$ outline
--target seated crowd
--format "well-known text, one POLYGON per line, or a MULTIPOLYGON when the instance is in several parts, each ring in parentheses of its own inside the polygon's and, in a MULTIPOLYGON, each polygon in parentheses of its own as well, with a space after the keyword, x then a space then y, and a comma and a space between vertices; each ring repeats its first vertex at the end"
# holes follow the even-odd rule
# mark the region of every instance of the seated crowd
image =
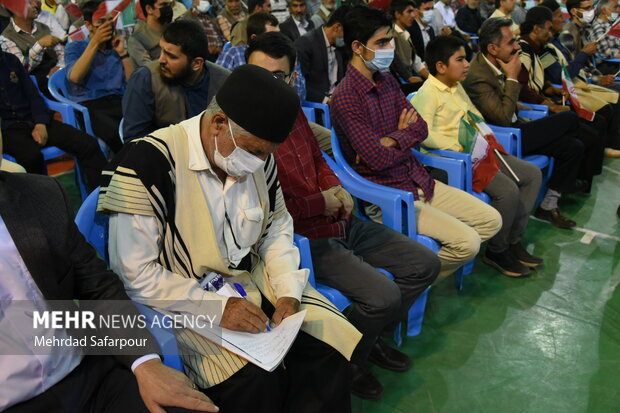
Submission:
POLYGON ((3 9, 0 64, 0 151, 16 161, 0 160, 0 271, 0 292, 17 300, 100 299, 131 300, 166 311, 197 315, 206 301, 220 304, 219 327, 256 334, 305 309, 305 322, 282 363, 269 372, 190 329, 174 330, 186 374, 163 365, 156 345, 137 356, 0 356, 0 412, 188 412, 192 411, 351 412, 350 392, 364 399, 380 399, 385 389, 368 367, 370 363, 399 373, 411 369, 411 357, 387 344, 415 302, 432 284, 463 273, 485 243, 482 261, 508 277, 525 277, 545 262, 527 251, 525 239, 530 214, 566 230, 579 224, 563 214, 560 205, 565 196, 590 193, 605 156, 620 157, 620 84, 614 83, 618 67, 608 61, 592 67, 593 56, 620 57, 620 39, 605 35, 618 15, 618 0, 600 0, 595 11, 591 0, 544 1, 486 0, 400 0, 337 4, 332 0, 288 0, 288 8, 273 16, 271 0, 193 0, 185 5, 175 0, 138 0, 137 22, 128 26, 105 1, 91 0, 63 5, 52 0, 29 0, 26 15, 3 9), (109 270, 77 231, 64 190, 52 178, 18 173, 45 174, 45 163, 41 148, 55 146, 77 158, 89 192, 100 186, 97 211, 109 216, 109 270), (385 224, 381 208, 352 196, 328 161, 336 149, 355 172, 370 183, 413 193, 417 232, 438 242, 438 253, 385 224), (450 186, 441 170, 424 165, 418 150, 452 157, 471 155, 471 191, 450 186), (316 282, 339 291, 353 303, 341 312, 309 283, 309 269, 301 268, 294 233, 308 238, 316 282), (63 97, 88 109, 89 121, 79 112, 73 125, 47 108, 59 83, 63 97), (243 285, 248 297, 226 297, 206 288, 204 280, 213 275, 243 285), (497 136, 504 127, 520 135, 521 148, 516 152, 497 136), (533 154, 554 158, 551 175, 525 159, 533 154), (559 83, 571 78, 575 88, 570 106, 559 83), (318 107, 316 121, 306 118, 307 107, 318 107), (530 115, 540 104, 549 110, 547 116, 530 115), (196 306, 177 306, 184 299, 196 306), (95 137, 85 133, 88 121, 95 137))

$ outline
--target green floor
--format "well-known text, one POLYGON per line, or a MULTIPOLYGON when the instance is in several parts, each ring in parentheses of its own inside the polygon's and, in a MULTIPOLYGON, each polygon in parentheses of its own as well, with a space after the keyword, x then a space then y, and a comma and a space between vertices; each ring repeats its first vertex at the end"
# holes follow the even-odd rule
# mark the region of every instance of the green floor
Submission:
MULTIPOLYGON (((529 250, 546 258, 546 265, 527 279, 512 279, 502 276, 478 261, 474 273, 466 278, 463 292, 457 292, 451 281, 432 288, 422 332, 419 336, 407 339, 402 349, 413 358, 414 366, 409 372, 400 374, 372 368, 386 389, 379 403, 353 398, 354 413, 487 412, 491 413, 528 412, 555 413, 620 412, 620 289, 616 288, 620 280, 620 220, 615 216, 620 199, 620 159, 606 162, 604 174, 597 178, 591 196, 565 199, 562 205, 566 214, 576 220, 580 228, 598 232, 588 245, 586 232, 559 230, 544 222, 531 219, 525 239, 529 250)), ((60 178, 70 187, 73 202, 77 207, 79 200, 69 174, 60 178)))

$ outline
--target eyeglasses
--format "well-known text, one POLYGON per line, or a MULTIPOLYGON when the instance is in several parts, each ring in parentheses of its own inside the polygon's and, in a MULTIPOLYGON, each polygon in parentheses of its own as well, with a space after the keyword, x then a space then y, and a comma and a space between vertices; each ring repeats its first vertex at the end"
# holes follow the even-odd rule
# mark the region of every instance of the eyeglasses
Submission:
POLYGON ((287 83, 288 83, 290 79, 292 74, 286 74, 285 72, 281 71, 273 71, 272 74, 277 78, 287 83))

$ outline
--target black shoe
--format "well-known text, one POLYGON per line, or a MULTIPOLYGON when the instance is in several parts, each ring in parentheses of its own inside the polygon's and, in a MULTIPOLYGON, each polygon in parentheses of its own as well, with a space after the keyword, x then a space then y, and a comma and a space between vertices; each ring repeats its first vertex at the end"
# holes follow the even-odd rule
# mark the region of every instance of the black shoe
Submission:
POLYGON ((374 400, 378 400, 382 395, 383 391, 383 387, 381 384, 367 368, 353 363, 351 363, 350 367, 352 375, 352 381, 351 392, 356 396, 363 399, 374 400))
POLYGON ((520 277, 528 275, 531 273, 530 269, 526 266, 520 263, 518 260, 509 249, 500 253, 493 253, 487 249, 484 257, 483 258, 483 262, 495 268, 507 276, 512 277, 520 277))
POLYGON ((550 210, 544 210, 539 206, 535 212, 534 217, 551 222, 555 226, 562 229, 570 229, 576 226, 576 222, 570 219, 563 216, 559 208, 555 208, 550 210))
POLYGON ((520 263, 526 266, 531 268, 535 268, 540 266, 545 262, 542 258, 531 255, 523 246, 520 242, 510 246, 510 250, 520 263))
POLYGON ((405 354, 389 346, 379 337, 373 346, 369 355, 368 360, 376 365, 385 369, 397 372, 404 372, 410 369, 411 365, 411 359, 405 354))

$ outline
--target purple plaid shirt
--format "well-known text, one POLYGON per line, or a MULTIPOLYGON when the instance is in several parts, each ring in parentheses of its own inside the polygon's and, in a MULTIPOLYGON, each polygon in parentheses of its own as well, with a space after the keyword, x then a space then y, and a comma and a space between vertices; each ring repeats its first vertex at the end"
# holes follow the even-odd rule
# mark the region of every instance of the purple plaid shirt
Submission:
POLYGON ((412 108, 411 102, 407 101, 394 77, 387 73, 374 73, 375 85, 350 64, 344 77, 336 88, 330 105, 331 117, 336 133, 339 138, 344 157, 360 175, 376 183, 412 192, 418 200, 418 188, 422 189, 427 200, 431 200, 434 192, 434 181, 415 157, 410 149, 426 139, 428 132, 426 123, 418 114, 418 121, 403 130, 398 130, 399 117, 403 110, 412 108), (398 142, 398 148, 387 148, 380 143, 381 137, 390 137, 398 142), (356 154, 362 160, 355 164, 356 154))

